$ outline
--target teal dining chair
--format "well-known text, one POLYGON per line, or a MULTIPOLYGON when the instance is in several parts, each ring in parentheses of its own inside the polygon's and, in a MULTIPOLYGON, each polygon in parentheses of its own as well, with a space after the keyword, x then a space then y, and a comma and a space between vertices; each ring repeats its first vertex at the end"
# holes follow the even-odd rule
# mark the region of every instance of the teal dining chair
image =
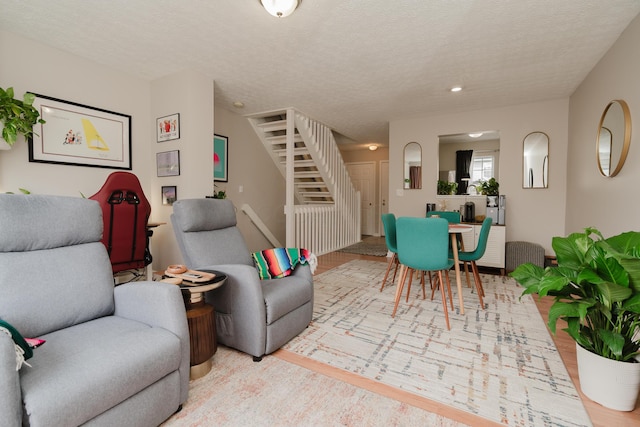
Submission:
POLYGON ((382 292, 392 266, 395 262, 395 268, 392 282, 395 281, 398 267, 397 247, 396 230, 396 218, 393 213, 381 214, 381 217, 385 235, 385 242, 388 249, 392 254, 389 260, 388 266, 379 292, 382 292))
MULTIPOLYGON (((431 211, 426 213, 426 217, 429 218, 434 216, 446 219, 450 224, 457 224, 461 223, 461 216, 459 212, 451 211, 431 211)), ((458 245, 458 250, 462 245, 462 237, 457 233, 456 238, 458 245)), ((465 263, 464 269, 467 277, 467 281, 469 282, 469 273, 467 267, 465 263)), ((449 250, 449 257, 453 258, 452 248, 450 245, 449 250)))
POLYGON ((478 260, 484 255, 486 248, 489 234, 492 224, 492 219, 488 217, 483 221, 479 235, 478 242, 474 251, 464 252, 458 252, 459 260, 464 263, 466 268, 467 263, 471 264, 476 289, 482 309, 484 310, 484 303, 483 301, 484 291, 476 262, 478 260))
MULTIPOLYGON (((395 297, 395 304, 392 317, 395 316, 406 278, 408 269, 426 272, 436 272, 442 297, 442 302, 447 328, 450 329, 449 319, 444 284, 446 280, 451 306, 453 311, 453 302, 448 271, 453 266, 453 262, 449 257, 449 242, 448 221, 443 218, 422 218, 402 217, 397 219, 396 230, 398 256, 401 267, 400 278, 395 297)), ((422 284, 424 298, 424 280, 422 284)))

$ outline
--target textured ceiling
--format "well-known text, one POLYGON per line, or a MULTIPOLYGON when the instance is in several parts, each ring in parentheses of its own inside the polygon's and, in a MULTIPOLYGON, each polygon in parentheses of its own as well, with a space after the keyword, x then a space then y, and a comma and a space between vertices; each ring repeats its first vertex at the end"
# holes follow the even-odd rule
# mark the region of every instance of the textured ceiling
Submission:
POLYGON ((216 102, 234 110, 233 101, 243 101, 245 108, 236 112, 244 114, 294 107, 360 144, 388 142, 388 121, 398 118, 496 107, 570 96, 640 10, 639 0, 305 0, 291 17, 279 19, 267 14, 257 0, 0 0, 0 28, 143 78, 154 79, 186 69, 198 70, 215 80, 216 102), (454 95, 446 89, 459 83, 465 90, 454 95))

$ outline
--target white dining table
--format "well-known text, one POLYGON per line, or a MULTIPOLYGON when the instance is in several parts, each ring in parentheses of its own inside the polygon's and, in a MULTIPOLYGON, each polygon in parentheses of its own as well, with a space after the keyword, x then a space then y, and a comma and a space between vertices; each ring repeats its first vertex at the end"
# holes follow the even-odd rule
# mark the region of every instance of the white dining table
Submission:
MULTIPOLYGON (((458 292, 458 296, 460 309, 460 313, 464 315, 464 307, 462 291, 461 273, 460 268, 459 262, 458 247, 458 242, 457 237, 459 234, 468 232, 472 231, 474 227, 470 225, 451 223, 449 225, 449 233, 451 237, 451 243, 454 260, 454 266, 456 274, 456 283, 458 292)), ((464 245, 460 248, 464 250, 464 245)))

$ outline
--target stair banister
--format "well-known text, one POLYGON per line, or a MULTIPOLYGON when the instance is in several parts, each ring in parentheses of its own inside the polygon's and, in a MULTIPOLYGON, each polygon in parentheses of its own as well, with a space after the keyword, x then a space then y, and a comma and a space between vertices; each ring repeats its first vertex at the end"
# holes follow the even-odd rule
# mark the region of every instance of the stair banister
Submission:
POLYGON ((286 146, 287 156, 286 171, 286 189, 285 212, 286 222, 285 226, 286 232, 286 245, 289 247, 294 247, 295 239, 295 228, 294 183, 294 151, 295 145, 294 140, 295 132, 294 109, 287 109, 286 146))

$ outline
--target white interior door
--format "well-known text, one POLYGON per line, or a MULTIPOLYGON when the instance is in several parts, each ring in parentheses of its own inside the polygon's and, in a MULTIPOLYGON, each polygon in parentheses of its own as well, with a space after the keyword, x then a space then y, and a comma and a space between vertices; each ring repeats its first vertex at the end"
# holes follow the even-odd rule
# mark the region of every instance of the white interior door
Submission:
POLYGON ((375 220, 376 208, 374 187, 375 189, 375 162, 361 162, 356 163, 350 163, 346 164, 350 176, 356 190, 360 192, 361 198, 361 235, 375 235, 377 226, 375 220))
POLYGON ((380 209, 380 214, 378 217, 378 226, 380 231, 380 235, 384 237, 384 228, 381 221, 381 215, 384 214, 389 213, 388 203, 389 199, 389 164, 388 160, 383 160, 385 161, 380 161, 379 193, 380 209))

